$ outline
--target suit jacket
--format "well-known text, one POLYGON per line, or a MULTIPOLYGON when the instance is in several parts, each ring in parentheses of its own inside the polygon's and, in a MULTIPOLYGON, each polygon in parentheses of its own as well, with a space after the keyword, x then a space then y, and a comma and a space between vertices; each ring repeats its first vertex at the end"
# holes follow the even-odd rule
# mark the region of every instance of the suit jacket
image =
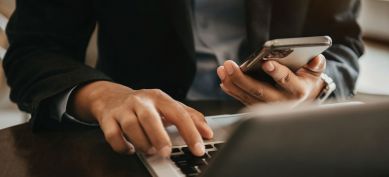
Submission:
MULTIPOLYGON (((134 0, 130 1, 120 0, 115 1, 99 0, 17 0, 16 9, 9 22, 7 32, 10 43, 10 47, 4 61, 4 67, 11 90, 11 99, 18 104, 20 109, 32 113, 33 126, 45 125, 52 120, 48 119, 53 96, 61 93, 77 85, 97 80, 111 80, 135 89, 146 88, 157 88, 161 89, 177 99, 184 99, 193 79, 195 71, 195 55, 193 37, 189 13, 190 3, 184 0, 134 0), (99 58, 96 70, 84 65, 86 45, 97 22, 99 27, 98 36, 98 44, 99 58)), ((333 39, 334 45, 324 54, 328 60, 327 73, 336 80, 337 88, 334 95, 338 98, 344 98, 352 95, 358 73, 358 58, 363 52, 363 45, 361 41, 361 32, 356 20, 357 13, 360 5, 360 0, 246 0, 246 7, 247 41, 242 43, 240 53, 245 56, 257 49, 268 39, 305 36, 330 35, 333 39)))

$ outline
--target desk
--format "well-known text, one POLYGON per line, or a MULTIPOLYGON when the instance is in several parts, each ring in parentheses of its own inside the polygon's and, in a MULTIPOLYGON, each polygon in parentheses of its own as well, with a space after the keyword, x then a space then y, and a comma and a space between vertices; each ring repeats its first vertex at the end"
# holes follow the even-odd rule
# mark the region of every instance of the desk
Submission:
MULTIPOLYGON (((112 151, 109 145, 105 142, 101 131, 97 128, 72 128, 61 130, 46 131, 33 134, 28 124, 23 124, 18 126, 6 129, 0 131, 0 176, 31 177, 85 177, 89 176, 98 177, 107 177, 111 176, 118 177, 140 177, 151 176, 136 155, 130 156, 120 155, 112 151)), ((191 102, 187 104, 197 109, 207 115, 235 113, 243 106, 236 102, 217 102, 208 101, 206 102, 191 102)))

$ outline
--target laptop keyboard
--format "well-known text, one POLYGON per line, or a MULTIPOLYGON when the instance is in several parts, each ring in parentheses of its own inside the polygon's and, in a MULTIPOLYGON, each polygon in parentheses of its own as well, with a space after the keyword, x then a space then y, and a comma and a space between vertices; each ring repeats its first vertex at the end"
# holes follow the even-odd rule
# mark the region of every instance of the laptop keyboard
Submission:
POLYGON ((185 175, 189 177, 198 176, 205 168, 209 163, 211 159, 215 156, 216 152, 222 147, 223 143, 215 143, 211 144, 206 144, 205 147, 206 152, 204 156, 201 157, 193 156, 188 147, 183 147, 173 148, 172 151, 171 159, 176 165, 181 172, 185 175))

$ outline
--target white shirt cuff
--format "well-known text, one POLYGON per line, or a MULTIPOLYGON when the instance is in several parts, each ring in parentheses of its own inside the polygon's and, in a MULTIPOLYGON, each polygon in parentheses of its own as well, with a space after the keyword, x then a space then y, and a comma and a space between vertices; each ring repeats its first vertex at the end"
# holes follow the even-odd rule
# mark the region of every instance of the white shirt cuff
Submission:
POLYGON ((54 103, 55 104, 54 111, 52 116, 58 120, 61 121, 63 117, 77 123, 88 126, 100 126, 96 123, 93 123, 82 121, 74 117, 66 112, 69 99, 70 96, 74 90, 75 89, 79 86, 78 85, 69 90, 69 91, 62 94, 58 95, 54 103))

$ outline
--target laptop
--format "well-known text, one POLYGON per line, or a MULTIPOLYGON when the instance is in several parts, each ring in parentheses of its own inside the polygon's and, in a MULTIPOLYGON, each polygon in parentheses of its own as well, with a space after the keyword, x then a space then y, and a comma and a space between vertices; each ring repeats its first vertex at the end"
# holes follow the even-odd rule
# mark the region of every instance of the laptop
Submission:
POLYGON ((277 106, 276 113, 270 110, 266 107, 256 108, 254 112, 234 115, 224 115, 207 117, 208 122, 215 132, 215 138, 211 141, 205 142, 206 154, 202 157, 196 157, 192 155, 174 128, 170 127, 168 130, 173 143, 172 155, 170 159, 153 156, 138 155, 153 176, 158 177, 192 176, 211 177, 221 176, 225 177, 290 176, 389 176, 389 102, 384 103, 358 104, 296 109, 285 109, 277 106))

